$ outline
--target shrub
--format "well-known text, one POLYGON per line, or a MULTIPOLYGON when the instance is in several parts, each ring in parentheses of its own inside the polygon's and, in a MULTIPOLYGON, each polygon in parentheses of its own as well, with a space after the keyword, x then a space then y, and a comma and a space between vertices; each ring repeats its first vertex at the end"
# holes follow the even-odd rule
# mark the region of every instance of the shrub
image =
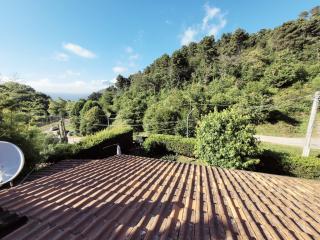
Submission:
POLYGON ((166 155, 162 157, 161 156, 161 160, 175 162, 177 162, 177 157, 179 156, 175 155, 166 155))
POLYGON ((119 144, 123 152, 127 152, 132 144, 132 129, 129 127, 111 127, 100 131, 95 134, 86 136, 83 140, 78 143, 74 144, 57 144, 55 148, 48 159, 50 161, 55 161, 70 158, 101 158, 109 156, 115 153, 115 145, 113 148, 109 148, 110 145, 119 144))
POLYGON ((66 159, 74 157, 77 151, 76 145, 69 144, 65 143, 60 143, 54 146, 54 147, 48 155, 48 161, 56 161, 64 159, 66 159))
POLYGON ((88 149, 92 147, 102 143, 106 140, 108 140, 116 137, 122 134, 129 133, 133 132, 132 131, 132 128, 128 126, 122 126, 118 127, 113 127, 107 128, 94 134, 86 136, 82 141, 77 144, 81 149, 88 149))
POLYGON ((23 169, 25 173, 33 169, 35 165, 47 159, 47 153, 53 145, 53 140, 52 136, 49 136, 43 133, 36 127, 30 127, 20 124, 7 125, 4 123, 0 123, 0 141, 7 141, 12 143, 20 147, 24 154, 25 158, 25 165, 23 169))
POLYGON ((156 153, 160 153, 171 152, 182 155, 191 157, 194 156, 194 152, 195 140, 194 138, 185 138, 180 136, 174 135, 152 134, 146 140, 143 145, 145 149, 149 152, 156 153))
POLYGON ((302 157, 294 153, 281 151, 281 148, 272 146, 267 146, 269 147, 263 149, 260 156, 260 162, 256 169, 258 171, 276 174, 287 175, 297 177, 313 179, 320 179, 320 159, 314 156, 308 157, 302 157))
POLYGON ((254 135, 255 132, 253 126, 249 124, 250 120, 249 116, 245 116, 234 110, 225 110, 222 112, 213 112, 204 117, 197 129, 196 152, 195 150, 196 155, 199 159, 207 162, 212 165, 220 167, 244 169, 251 167, 259 162, 258 160, 253 158, 258 152, 257 141, 254 135))
POLYGON ((297 177, 307 178, 316 179, 320 179, 320 159, 315 157, 306 157, 294 156, 296 157, 285 158, 282 162, 283 167, 284 169, 289 175, 297 177))

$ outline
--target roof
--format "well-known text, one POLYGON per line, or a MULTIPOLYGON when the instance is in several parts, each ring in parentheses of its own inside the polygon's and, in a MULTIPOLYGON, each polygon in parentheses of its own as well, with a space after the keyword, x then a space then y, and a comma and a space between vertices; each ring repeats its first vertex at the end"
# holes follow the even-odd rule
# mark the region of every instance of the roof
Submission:
POLYGON ((276 239, 320 239, 320 182, 238 170, 231 170, 188 164, 176 163, 135 156, 121 155, 99 160, 65 160, 53 165, 33 176, 33 180, 13 188, 0 191, 0 205, 3 209, 28 217, 28 222, 8 235, 3 239, 155 239, 223 239, 227 238, 276 239))

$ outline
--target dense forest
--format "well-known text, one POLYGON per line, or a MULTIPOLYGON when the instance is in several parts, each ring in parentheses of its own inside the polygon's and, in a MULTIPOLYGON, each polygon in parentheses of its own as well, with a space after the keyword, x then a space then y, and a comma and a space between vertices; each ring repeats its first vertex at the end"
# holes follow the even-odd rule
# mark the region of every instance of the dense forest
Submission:
POLYGON ((115 87, 110 87, 99 93, 92 94, 89 98, 100 103, 101 108, 109 115, 125 121, 139 131, 186 135, 187 118, 189 114, 190 134, 194 136, 194 130, 197 123, 202 117, 215 109, 219 111, 230 107, 240 109, 250 115, 253 123, 258 124, 268 121, 276 121, 280 119, 289 119, 297 113, 309 111, 311 95, 320 87, 320 25, 319 8, 316 7, 309 12, 302 12, 298 19, 287 22, 273 30, 263 29, 256 33, 250 34, 242 29, 238 29, 232 33, 223 34, 218 41, 212 36, 205 37, 198 43, 191 43, 174 52, 171 56, 165 53, 142 71, 131 75, 127 78, 119 75, 115 87))
MULTIPOLYGON (((250 124, 258 126, 265 123, 275 123, 279 121, 298 122, 301 115, 309 113, 312 96, 320 87, 320 8, 316 7, 311 10, 302 12, 296 20, 289 21, 274 29, 263 29, 255 33, 249 33, 240 28, 231 33, 224 33, 219 40, 211 36, 207 36, 197 43, 193 42, 175 51, 170 55, 166 54, 161 56, 143 70, 127 77, 119 75, 115 85, 91 94, 88 98, 75 101, 55 100, 24 85, 12 82, 8 82, 0 85, 0 119, 0 137, 10 139, 10 135, 7 130, 15 131, 15 124, 21 127, 42 125, 58 117, 69 118, 73 133, 81 136, 90 135, 112 124, 120 126, 129 125, 137 132, 166 134, 193 137, 196 135, 196 127, 205 116, 212 112, 221 112, 226 109, 240 112, 247 117, 250 124)), ((50 144, 46 147, 42 146, 42 152, 50 152, 50 144)), ((52 139, 46 141, 56 142, 52 139)), ((24 131, 19 130, 22 135, 24 131)))

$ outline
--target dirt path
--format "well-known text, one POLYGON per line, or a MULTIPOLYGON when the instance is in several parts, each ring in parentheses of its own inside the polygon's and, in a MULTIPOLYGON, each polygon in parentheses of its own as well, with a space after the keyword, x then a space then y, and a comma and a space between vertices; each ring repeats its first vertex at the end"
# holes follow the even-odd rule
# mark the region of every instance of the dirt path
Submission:
MULTIPOLYGON (((294 146, 302 148, 305 142, 305 138, 294 138, 282 137, 268 136, 260 135, 256 135, 257 139, 258 139, 262 142, 267 142, 282 145, 294 146)), ((320 138, 312 138, 311 144, 311 148, 316 149, 320 149, 320 138)))

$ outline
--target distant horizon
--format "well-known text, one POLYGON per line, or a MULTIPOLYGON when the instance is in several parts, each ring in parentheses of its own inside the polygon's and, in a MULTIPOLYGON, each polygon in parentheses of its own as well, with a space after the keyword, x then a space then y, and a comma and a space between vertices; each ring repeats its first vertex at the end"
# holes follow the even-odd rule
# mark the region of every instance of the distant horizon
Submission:
POLYGON ((87 99, 87 97, 91 94, 80 94, 64 93, 44 93, 49 96, 54 100, 58 99, 59 98, 63 98, 61 99, 73 101, 81 99, 81 98, 86 99, 87 99))
MULTIPOLYGON (((87 93, 76 93, 60 92, 62 93, 55 92, 39 91, 39 90, 34 88, 26 83, 19 81, 0 81, 0 84, 3 84, 7 82, 14 82, 27 85, 31 87, 36 91, 47 95, 53 99, 55 100, 59 98, 61 98, 65 100, 69 100, 73 101, 74 100, 78 100, 82 98, 85 99, 93 92, 87 93)), ((108 87, 107 85, 105 88, 100 89, 94 92, 98 92, 108 87)), ((109 86, 111 86, 110 84, 109 86)))

